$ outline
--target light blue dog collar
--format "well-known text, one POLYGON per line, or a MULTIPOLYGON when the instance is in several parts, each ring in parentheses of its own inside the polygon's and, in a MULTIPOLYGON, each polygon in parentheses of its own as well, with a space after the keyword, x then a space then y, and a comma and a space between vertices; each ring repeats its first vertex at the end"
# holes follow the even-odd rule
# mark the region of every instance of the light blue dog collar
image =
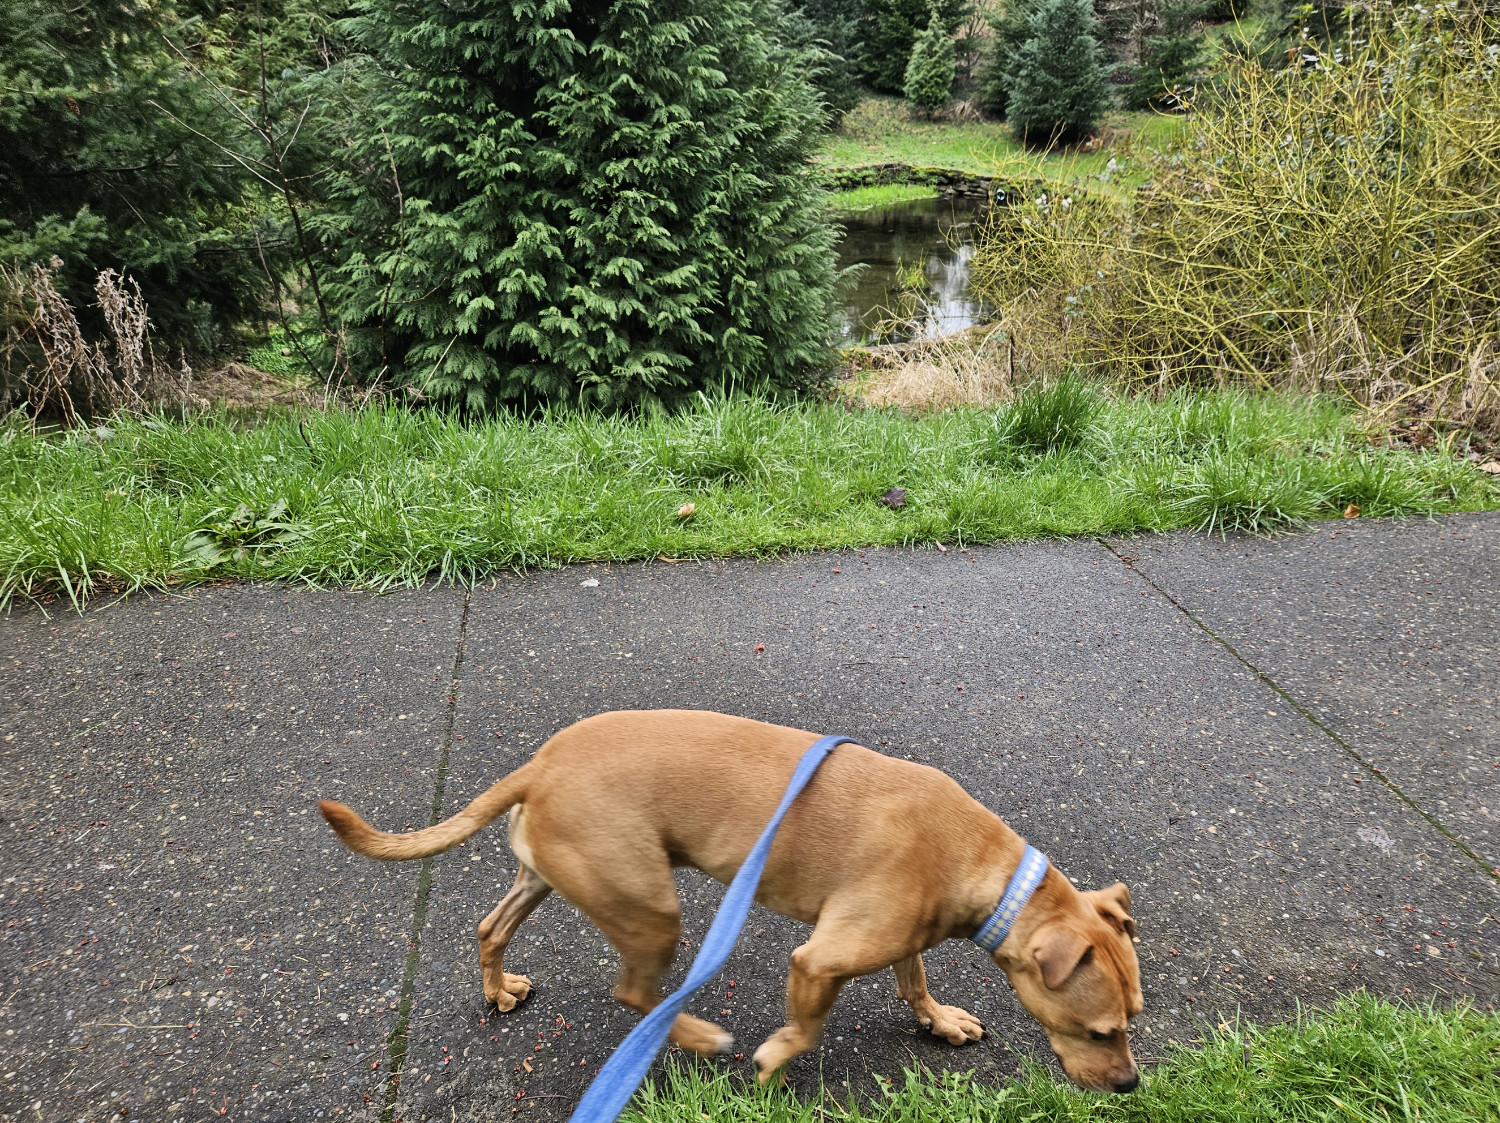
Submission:
POLYGON ((1005 939, 1019 915, 1043 879, 1048 869, 1048 858, 1028 843, 1018 868, 1010 880, 998 905, 971 940, 987 951, 994 952, 1005 939))

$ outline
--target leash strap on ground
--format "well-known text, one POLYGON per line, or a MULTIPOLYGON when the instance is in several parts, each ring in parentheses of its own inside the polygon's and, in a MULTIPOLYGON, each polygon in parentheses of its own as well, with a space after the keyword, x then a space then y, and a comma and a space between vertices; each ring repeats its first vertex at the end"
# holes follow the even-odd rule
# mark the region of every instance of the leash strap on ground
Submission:
POLYGON ((1005 939, 1017 918, 1041 882, 1048 868, 1048 858, 1028 843, 1018 867, 1009 882, 996 909, 971 940, 989 952, 995 951, 1005 939))
POLYGON ((667 1038, 670 1027, 692 994, 719 972, 732 951, 749 912, 770 849, 783 817, 828 754, 840 744, 854 743, 849 737, 827 736, 816 741, 801 758, 778 807, 729 886, 720 907, 682 986, 653 1010, 638 1024, 601 1068, 574 1111, 569 1123, 613 1123, 638 1087, 667 1038))

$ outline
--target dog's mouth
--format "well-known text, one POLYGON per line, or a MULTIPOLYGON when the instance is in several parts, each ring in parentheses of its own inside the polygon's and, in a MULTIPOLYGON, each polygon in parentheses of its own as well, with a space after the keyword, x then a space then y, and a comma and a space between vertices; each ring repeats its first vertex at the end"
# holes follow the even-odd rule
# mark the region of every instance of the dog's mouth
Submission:
POLYGON ((1140 1071, 1128 1047, 1099 1048, 1092 1042, 1080 1042, 1075 1038, 1053 1039, 1053 1048, 1067 1075, 1076 1084, 1090 1091, 1121 1094, 1133 1091, 1141 1084, 1140 1071))
POLYGON ((1082 1088, 1095 1092, 1124 1094, 1135 1090, 1140 1084, 1140 1074, 1138 1068, 1132 1066, 1128 1071, 1115 1075, 1104 1075, 1094 1074, 1086 1075, 1069 1072, 1069 1077, 1082 1088))

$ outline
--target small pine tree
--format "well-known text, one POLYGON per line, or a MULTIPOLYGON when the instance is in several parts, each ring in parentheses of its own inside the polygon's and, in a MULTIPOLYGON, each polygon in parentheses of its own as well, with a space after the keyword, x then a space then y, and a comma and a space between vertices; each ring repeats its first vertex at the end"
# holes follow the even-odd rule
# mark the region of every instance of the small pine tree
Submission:
POLYGON ((1184 87, 1190 87, 1203 56, 1202 37, 1194 31, 1204 9, 1201 0, 1164 0, 1156 14, 1153 31, 1143 39, 1140 62, 1134 69, 1131 83, 1125 94, 1126 105, 1134 109, 1178 109, 1182 104, 1184 87))
POLYGON ((820 185, 808 170, 825 119, 801 58, 776 39, 780 7, 772 0, 608 0, 583 8, 562 0, 533 4, 500 0, 365 0, 350 32, 383 64, 387 78, 352 162, 335 297, 371 370, 386 365, 430 394, 474 408, 549 402, 616 410, 679 402, 702 388, 806 385, 826 360, 832 335, 833 229, 826 220, 820 185))
POLYGON ((96 0, 0 0, 0 267, 24 267, 61 257, 56 286, 78 311, 86 334, 104 331, 94 295, 95 277, 112 267, 138 280, 163 341, 205 347, 254 306, 265 277, 247 238, 245 215, 255 203, 254 181, 243 169, 255 156, 237 147, 233 118, 172 43, 198 39, 197 12, 175 2, 124 4, 96 0))
POLYGON ((1093 32, 1097 24, 1090 0, 1045 0, 1030 19, 1031 36, 1014 56, 1007 78, 1010 90, 1006 116, 1019 136, 1028 143, 1067 143, 1087 136, 1106 108, 1108 79, 1093 32))
MULTIPOLYGON (((917 34, 931 22, 932 0, 863 0, 864 15, 861 27, 861 58, 867 83, 875 90, 900 95, 904 93, 905 73, 917 34)), ((972 7, 972 0, 937 0, 936 7, 941 16, 942 28, 950 35, 958 29, 972 7)))
POLYGON ((955 43, 943 27, 940 14, 934 5, 927 28, 917 35, 905 73, 904 93, 909 103, 922 114, 929 116, 945 106, 950 99, 956 71, 955 43))

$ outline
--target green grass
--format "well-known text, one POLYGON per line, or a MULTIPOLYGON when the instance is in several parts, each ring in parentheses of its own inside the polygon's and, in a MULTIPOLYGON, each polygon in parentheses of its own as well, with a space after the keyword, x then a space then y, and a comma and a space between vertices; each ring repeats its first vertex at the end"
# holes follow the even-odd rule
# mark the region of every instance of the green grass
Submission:
POLYGON ((1229 1026, 1210 1031, 1197 1049, 1178 1046, 1166 1063, 1150 1069, 1140 1091, 1111 1097, 1077 1091, 1034 1063, 1025 1064, 1015 1078, 995 1084, 981 1083, 968 1074, 890 1073, 851 1090, 825 1091, 815 1100, 802 1100, 783 1091, 754 1089, 741 1077, 706 1064, 671 1066, 658 1086, 647 1086, 622 1118, 627 1123, 876 1123, 1336 1123, 1480 1123, 1500 1118, 1500 1020, 1467 1007, 1408 1006, 1362 995, 1341 999, 1333 1008, 1277 1027, 1229 1026))
POLYGON ((1179 118, 1149 113, 1118 114, 1106 124, 1103 134, 1107 142, 1095 151, 1042 153, 1027 150, 1014 139, 1007 125, 999 122, 948 122, 927 120, 912 114, 904 102, 893 98, 868 98, 845 116, 840 128, 828 135, 819 159, 830 166, 845 167, 888 162, 940 167, 1026 179, 1042 179, 1124 191, 1134 188, 1144 175, 1131 157, 1138 147, 1163 145, 1180 124, 1179 118), (1117 168, 1112 174, 1105 171, 1113 158, 1117 168))
POLYGON ((827 204, 829 209, 839 213, 848 213, 885 208, 937 196, 937 189, 930 186, 910 184, 894 184, 858 188, 850 190, 828 193, 827 204))
POLYGON ((309 373, 306 365, 282 327, 274 325, 269 331, 266 343, 250 348, 246 356, 247 362, 257 369, 281 378, 297 379, 306 378, 309 373))
POLYGON ((209 414, 186 422, 115 422, 104 441, 93 431, 39 437, 15 419, 0 429, 0 602, 18 595, 70 597, 235 576, 383 586, 435 577, 464 582, 503 569, 589 560, 772 554, 779 551, 1096 534, 1191 527, 1269 530, 1339 513, 1352 501, 1372 516, 1496 507, 1500 489, 1456 455, 1371 449, 1350 438, 1351 417, 1326 399, 1226 392, 1122 400, 1064 383, 1001 407, 912 416, 894 411, 851 412, 840 406, 777 406, 754 398, 707 403, 688 413, 639 421, 573 416, 527 421, 501 417, 467 424, 437 413, 388 410, 271 415, 253 426, 209 414), (878 501, 893 485, 906 488, 906 506, 892 511, 878 501), (679 520, 678 507, 690 501, 697 514, 679 520))

